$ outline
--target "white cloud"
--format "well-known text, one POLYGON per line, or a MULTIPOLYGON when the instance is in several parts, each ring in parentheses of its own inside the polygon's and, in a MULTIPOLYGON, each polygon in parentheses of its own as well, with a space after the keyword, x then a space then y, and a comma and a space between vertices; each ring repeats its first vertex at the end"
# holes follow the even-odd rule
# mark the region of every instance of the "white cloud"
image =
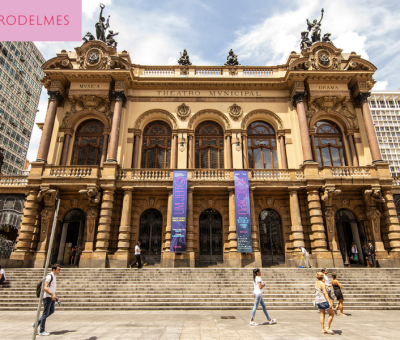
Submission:
POLYGON ((385 90, 386 90, 386 89, 388 85, 388 81, 386 80, 382 81, 377 81, 374 86, 372 90, 374 91, 385 90))
POLYGON ((364 59, 368 60, 369 58, 368 54, 366 50, 366 43, 367 37, 358 35, 358 33, 352 31, 348 31, 339 35, 337 38, 333 40, 334 45, 339 48, 343 49, 345 53, 355 52, 359 55, 364 59))

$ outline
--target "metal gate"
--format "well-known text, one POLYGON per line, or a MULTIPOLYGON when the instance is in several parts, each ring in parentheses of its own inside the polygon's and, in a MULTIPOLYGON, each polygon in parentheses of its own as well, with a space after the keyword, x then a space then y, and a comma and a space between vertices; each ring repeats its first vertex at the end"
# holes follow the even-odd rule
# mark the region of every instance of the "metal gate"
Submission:
POLYGON ((162 214, 158 210, 154 209, 147 209, 141 216, 140 221, 139 236, 139 240, 141 243, 141 255, 145 257, 145 261, 149 264, 159 263, 161 256, 162 234, 162 214))
POLYGON ((265 209, 260 213, 259 218, 260 242, 262 263, 263 267, 268 266, 277 265, 285 262, 284 247, 282 239, 282 232, 281 221, 280 217, 277 212, 271 209, 265 209))
POLYGON ((201 213, 199 220, 200 248, 200 257, 199 259, 200 265, 207 265, 221 263, 223 262, 223 249, 222 226, 222 217, 219 212, 213 209, 207 209, 201 213))

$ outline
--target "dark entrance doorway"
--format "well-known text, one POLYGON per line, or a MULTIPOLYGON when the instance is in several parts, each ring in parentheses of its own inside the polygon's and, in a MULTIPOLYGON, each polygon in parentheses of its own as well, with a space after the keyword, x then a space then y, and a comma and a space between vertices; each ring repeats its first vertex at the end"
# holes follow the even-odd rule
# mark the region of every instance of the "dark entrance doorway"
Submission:
POLYGON ((141 216, 140 221, 139 236, 139 240, 141 243, 141 255, 145 257, 145 261, 149 264, 159 263, 161 256, 162 230, 162 220, 163 222, 162 214, 158 210, 154 209, 147 209, 141 216))
POLYGON ((80 209, 71 209, 65 216, 62 224, 59 223, 56 230, 55 241, 53 252, 52 262, 56 262, 63 264, 71 264, 71 259, 69 255, 72 248, 76 246, 76 255, 71 265, 78 265, 82 249, 83 238, 86 216, 85 212, 80 209), (56 254, 57 256, 57 262, 56 260, 56 254))
POLYGON ((361 243, 360 234, 364 235, 364 229, 362 224, 358 225, 355 215, 349 210, 345 209, 341 209, 336 212, 335 217, 336 226, 338 235, 339 246, 342 257, 345 265, 349 264, 351 253, 351 246, 353 241, 357 247, 359 259, 359 263, 364 264, 363 248, 361 243))
POLYGON ((284 247, 282 239, 282 232, 281 221, 280 217, 277 212, 271 209, 266 209, 260 212, 259 219, 260 241, 261 254, 262 262, 263 267, 282 264, 285 262, 284 247))
POLYGON ((200 257, 199 259, 200 265, 206 266, 209 265, 215 265, 219 263, 223 263, 223 249, 222 226, 222 217, 219 212, 213 209, 207 209, 202 212, 199 218, 199 232, 200 236, 199 240, 200 244, 200 257))

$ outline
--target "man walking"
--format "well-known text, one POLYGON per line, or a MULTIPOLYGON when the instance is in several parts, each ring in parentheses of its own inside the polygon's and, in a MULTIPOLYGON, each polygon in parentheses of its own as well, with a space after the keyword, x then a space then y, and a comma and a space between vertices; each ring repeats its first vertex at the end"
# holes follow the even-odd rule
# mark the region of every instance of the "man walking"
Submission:
POLYGON ((369 253, 370 261, 372 265, 372 266, 376 268, 377 266, 376 267, 375 253, 375 249, 373 245, 371 244, 373 243, 369 243, 369 253))
MULTIPOLYGON (((47 275, 45 281, 44 293, 43 300, 43 307, 44 305, 42 317, 38 320, 38 327, 40 324, 40 331, 38 335, 47 336, 51 334, 45 331, 45 326, 46 320, 50 315, 54 313, 55 309, 55 302, 59 300, 56 294, 56 276, 60 273, 61 267, 59 264, 54 264, 52 267, 52 272, 47 275)), ((35 327, 35 324, 32 325, 35 327)))
POLYGON ((6 277, 5 278, 5 273, 4 269, 2 269, 1 265, 0 267, 0 284, 1 284, 5 281, 6 277))
POLYGON ((137 268, 142 268, 141 261, 141 257, 140 255, 141 251, 140 247, 141 243, 139 242, 137 242, 137 245, 135 247, 135 253, 136 261, 132 263, 129 267, 130 268, 132 268, 135 263, 137 264, 137 268))

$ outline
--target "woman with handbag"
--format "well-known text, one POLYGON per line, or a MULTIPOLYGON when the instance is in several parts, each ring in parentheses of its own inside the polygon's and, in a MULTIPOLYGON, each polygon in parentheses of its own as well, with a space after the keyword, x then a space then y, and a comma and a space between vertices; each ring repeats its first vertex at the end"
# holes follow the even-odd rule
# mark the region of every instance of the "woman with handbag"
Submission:
POLYGON ((351 249, 351 259, 353 262, 358 264, 359 263, 358 252, 357 246, 356 246, 354 242, 352 242, 351 249))
POLYGON ((343 295, 341 289, 342 289, 342 285, 340 283, 337 279, 337 277, 336 273, 332 273, 332 284, 334 291, 335 296, 338 302, 338 304, 334 310, 335 314, 337 314, 337 310, 339 307, 340 313, 339 315, 343 316, 347 316, 347 315, 343 313, 343 299, 344 301, 343 295))
POLYGON ((330 303, 330 298, 326 289, 326 286, 324 282, 324 273, 318 272, 316 276, 318 281, 315 284, 315 294, 316 292, 315 299, 316 303, 320 312, 320 321, 322 328, 322 333, 335 334, 331 329, 331 325, 334 317, 334 312, 332 307, 333 303, 330 303), (326 328, 324 327, 325 317, 325 311, 327 311, 329 315, 326 328))

